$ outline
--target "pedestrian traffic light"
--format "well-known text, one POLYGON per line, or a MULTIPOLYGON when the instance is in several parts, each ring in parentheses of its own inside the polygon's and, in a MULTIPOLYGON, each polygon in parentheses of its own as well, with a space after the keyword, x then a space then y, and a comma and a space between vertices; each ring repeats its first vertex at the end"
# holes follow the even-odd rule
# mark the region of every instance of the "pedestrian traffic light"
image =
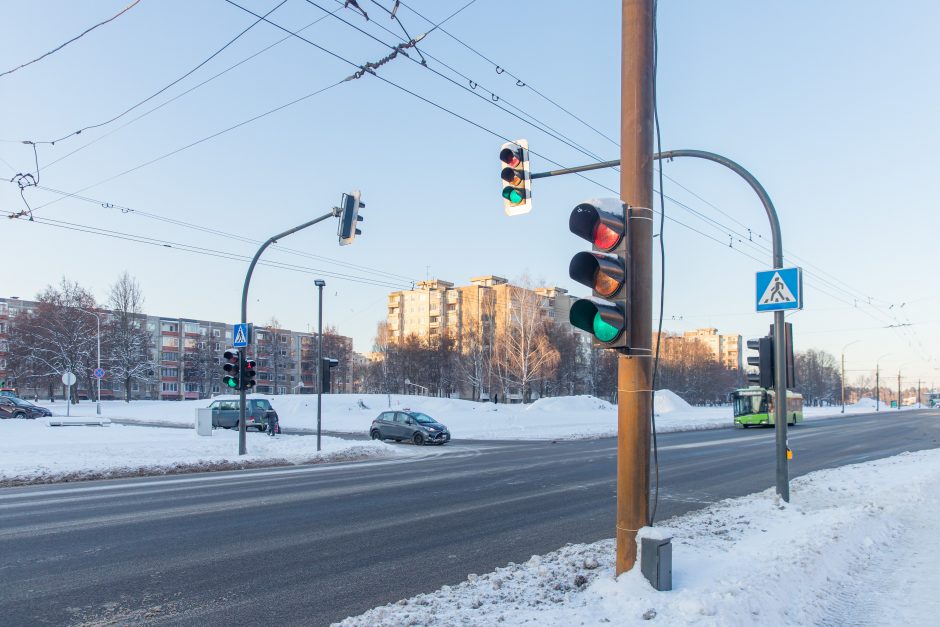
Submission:
POLYGON ((502 188, 502 196, 504 200, 504 209, 507 215, 511 216, 527 213, 532 210, 531 197, 531 185, 528 144, 526 140, 521 139, 514 142, 509 142, 502 145, 500 153, 500 160, 503 165, 501 170, 502 188))
POLYGON ((593 335, 595 345, 608 348, 629 348, 628 309, 630 300, 628 234, 629 207, 617 199, 600 199, 581 203, 574 208, 569 219, 569 228, 571 232, 592 243, 593 252, 578 252, 571 260, 568 273, 572 279, 592 289, 593 297, 577 300, 570 309, 569 318, 572 325, 593 335))
POLYGON ((255 379, 256 375, 256 362, 253 360, 245 359, 243 362, 241 387, 239 388, 250 392, 254 388, 256 383, 255 379))
POLYGON ((223 355, 223 369, 225 373, 223 377, 223 382, 226 388, 237 390, 240 389, 240 381, 239 377, 240 367, 240 352, 236 350, 226 350, 223 355))
POLYGON ((329 393, 331 385, 331 368, 338 366, 338 360, 333 358, 322 358, 321 367, 321 393, 329 393))
POLYGON ((769 389, 774 388, 774 347, 773 338, 768 336, 746 341, 748 350, 757 350, 757 356, 751 355, 747 357, 747 365, 757 367, 758 371, 755 373, 747 373, 747 379, 749 383, 758 385, 760 388, 769 389))
POLYGON ((364 218, 358 214, 359 209, 365 207, 364 203, 360 201, 361 192, 357 190, 349 194, 342 194, 338 229, 339 245, 347 245, 352 243, 356 235, 362 234, 360 230, 356 227, 364 218))

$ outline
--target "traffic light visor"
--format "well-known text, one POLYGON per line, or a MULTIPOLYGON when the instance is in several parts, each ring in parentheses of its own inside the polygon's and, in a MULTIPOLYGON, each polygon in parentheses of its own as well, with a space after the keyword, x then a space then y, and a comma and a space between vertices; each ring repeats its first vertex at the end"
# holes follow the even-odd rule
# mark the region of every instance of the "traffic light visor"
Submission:
POLYGON ((502 196, 512 204, 521 204, 525 199, 525 190, 521 188, 510 187, 508 186, 503 189, 502 196))
POLYGON ((505 167, 501 173, 501 178, 508 184, 512 186, 520 186, 524 184, 523 171, 521 170, 517 170, 511 167, 505 167))
POLYGON ((623 238, 625 226, 623 209, 619 208, 616 212, 601 208, 593 203, 580 203, 573 209, 569 219, 569 228, 571 232, 592 243, 595 248, 608 252, 617 246, 623 238))
POLYGON ((523 162, 523 150, 521 146, 515 145, 517 146, 503 148, 500 153, 500 160, 510 166, 510 168, 517 168, 521 166, 523 162))
POLYGON ((610 298, 617 294, 624 285, 625 273, 624 264, 616 255, 599 253, 579 252, 572 259, 569 266, 569 277, 590 288, 605 298, 610 298))
POLYGON ((586 299, 582 299, 574 303, 569 314, 569 318, 572 325, 583 330, 591 333, 601 342, 610 343, 615 341, 623 332, 625 325, 625 318, 620 308, 613 304, 586 299))

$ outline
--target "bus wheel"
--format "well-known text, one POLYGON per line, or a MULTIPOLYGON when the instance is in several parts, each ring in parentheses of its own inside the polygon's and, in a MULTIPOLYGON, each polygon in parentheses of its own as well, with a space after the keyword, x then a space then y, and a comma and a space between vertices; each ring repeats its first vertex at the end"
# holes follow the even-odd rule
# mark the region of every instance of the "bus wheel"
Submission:
POLYGON ((741 423, 742 428, 746 429, 750 426, 746 423, 741 423))

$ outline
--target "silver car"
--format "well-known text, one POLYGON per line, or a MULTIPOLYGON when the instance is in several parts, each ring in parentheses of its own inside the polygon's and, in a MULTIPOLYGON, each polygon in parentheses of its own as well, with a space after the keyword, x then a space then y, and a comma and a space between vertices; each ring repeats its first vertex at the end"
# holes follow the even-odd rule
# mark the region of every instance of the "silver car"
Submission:
MULTIPOLYGON (((214 400, 209 407, 212 411, 212 427, 239 428, 239 400, 214 400)), ((266 415, 271 411, 276 417, 276 413, 268 399, 247 399, 246 404, 246 429, 254 428, 259 432, 263 432, 267 429, 266 415)))
POLYGON ((422 445, 428 443, 442 445, 450 440, 451 436, 448 428, 426 414, 405 409, 397 411, 386 411, 381 413, 372 423, 370 430, 371 438, 377 440, 393 439, 399 442, 410 439, 415 445, 422 445))

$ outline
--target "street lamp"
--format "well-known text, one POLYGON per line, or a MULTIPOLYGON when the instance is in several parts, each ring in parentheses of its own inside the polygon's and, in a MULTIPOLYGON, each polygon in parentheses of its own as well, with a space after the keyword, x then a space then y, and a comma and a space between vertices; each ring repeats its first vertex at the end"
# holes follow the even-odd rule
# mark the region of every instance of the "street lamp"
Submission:
MULTIPOLYGON (((78 308, 78 311, 94 316, 96 320, 97 329, 96 333, 97 337, 97 370, 100 370, 101 366, 101 348, 100 325, 100 318, 98 314, 84 309, 78 308)), ((101 378, 96 376, 97 386, 97 391, 96 414, 100 416, 101 414, 101 406, 100 402, 101 398, 101 378)))
POLYGON ((900 411, 902 403, 901 392, 901 369, 910 364, 915 362, 909 361, 902 364, 898 367, 898 393, 897 410, 900 411))
POLYGON ((323 288, 325 285, 325 281, 321 279, 316 279, 315 284, 318 288, 318 326, 317 349, 317 451, 321 451, 321 428, 322 394, 322 321, 323 288))
POLYGON ((847 344, 842 348, 841 361, 842 374, 841 381, 841 396, 842 406, 841 413, 845 414, 845 349, 850 346, 861 341, 862 340, 856 340, 847 344))

